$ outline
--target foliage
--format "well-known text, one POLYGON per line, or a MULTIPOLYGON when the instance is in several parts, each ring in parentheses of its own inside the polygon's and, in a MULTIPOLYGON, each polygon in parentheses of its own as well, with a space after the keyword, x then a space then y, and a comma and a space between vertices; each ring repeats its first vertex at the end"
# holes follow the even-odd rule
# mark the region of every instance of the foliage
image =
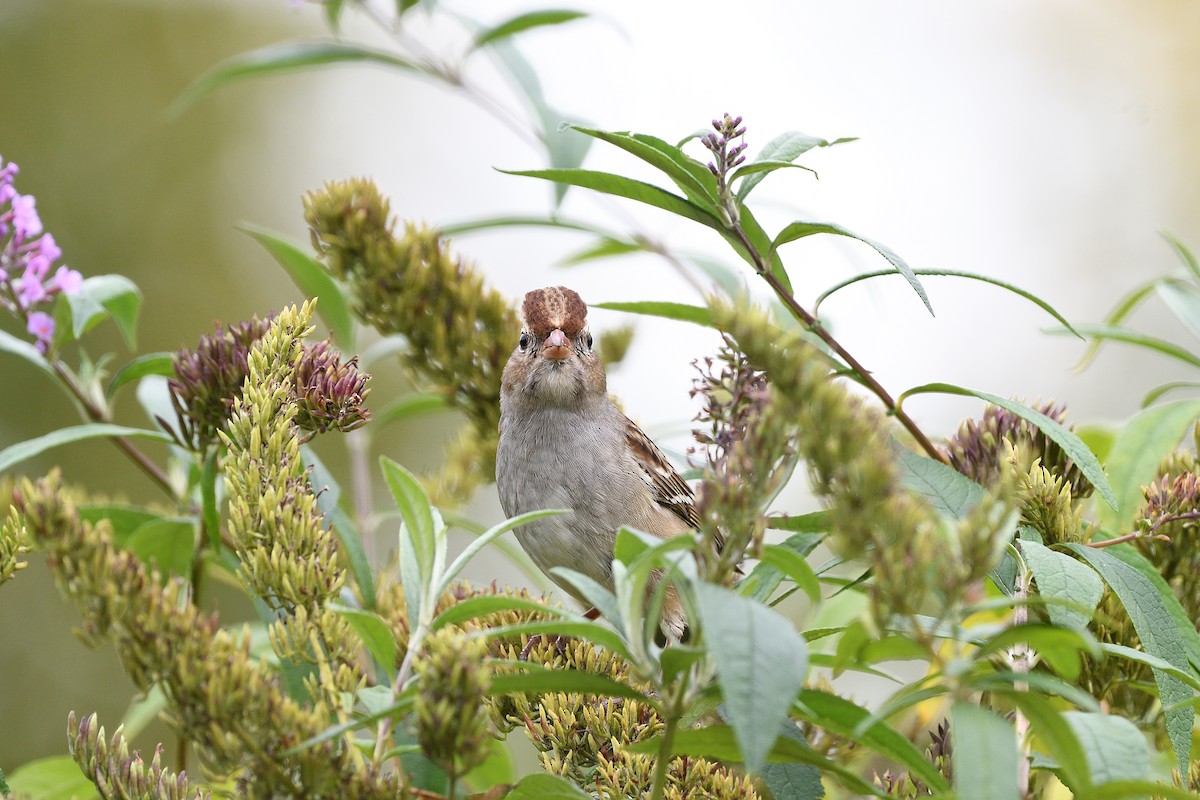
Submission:
MULTIPOLYGON (((78 608, 85 643, 111 642, 138 690, 160 692, 176 740, 177 770, 164 766, 161 745, 147 763, 119 730, 109 739, 95 714, 68 718, 69 755, 0 772, 0 789, 41 797, 70 796, 82 775, 101 797, 610 797, 817 798, 827 796, 1008 798, 1049 796, 1057 783, 1080 797, 1190 797, 1200 765, 1191 748, 1200 671, 1200 463, 1180 441, 1200 416, 1196 400, 1151 406, 1112 435, 1112 446, 1098 458, 1053 403, 1033 405, 943 383, 891 394, 821 321, 819 300, 860 280, 899 274, 929 308, 923 276, 888 247, 833 223, 796 219, 770 234, 747 203, 754 188, 813 149, 845 143, 787 131, 750 159, 743 119, 723 114, 706 133, 679 141, 576 124, 565 130, 512 40, 526 30, 578 20, 578 11, 537 10, 491 26, 473 26, 457 60, 423 57, 404 34, 415 2, 400 2, 392 19, 371 4, 329 0, 320 4, 334 28, 349 8, 370 15, 395 37, 394 52, 337 41, 280 44, 230 60, 196 82, 186 103, 234 79, 359 60, 426 75, 495 109, 462 75, 480 52, 491 52, 529 104, 528 140, 543 145, 548 167, 518 174, 555 183, 557 203, 571 186, 668 211, 718 233, 783 314, 748 299, 730 270, 671 252, 650 233, 546 216, 447 225, 440 231, 393 219, 386 199, 370 179, 334 181, 304 197, 316 254, 259 228, 246 228, 314 300, 204 335, 195 348, 138 356, 108 377, 82 341, 92 327, 110 319, 132 340, 141 295, 119 275, 85 279, 64 268, 46 280, 59 253, 8 165, 0 171, 0 304, 33 339, 0 334, 0 350, 34 364, 73 399, 83 422, 0 450, 0 469, 81 439, 109 438, 165 495, 166 510, 96 503, 57 476, 18 480, 0 535, 0 584, 15 577, 30 549, 44 552, 60 589, 78 608), (570 509, 544 509, 484 528, 456 517, 451 508, 493 477, 499 374, 520 328, 513 306, 450 248, 446 233, 535 225, 588 235, 574 262, 648 250, 682 271, 707 270, 717 287, 702 306, 650 300, 618 307, 716 329, 723 347, 698 367, 698 531, 665 541, 627 527, 617 532, 611 586, 558 570, 600 614, 583 615, 523 590, 460 583, 463 566, 520 524, 570 509), (399 518, 396 578, 368 558, 363 535, 379 509, 352 502, 306 445, 317 434, 349 433, 354 454, 369 451, 368 379, 355 353, 366 326, 376 329, 420 389, 377 415, 374 425, 449 405, 466 419, 440 473, 423 479, 387 457, 378 466, 399 518), (850 236, 873 249, 890 267, 839 283, 807 306, 794 294, 783 246, 812 235, 850 236), (904 411, 905 399, 927 392, 975 395, 990 405, 941 446, 904 411), (833 682, 845 673, 885 674, 883 663, 904 659, 927 667, 878 706, 861 706, 833 682), (252 627, 224 622, 204 604, 210 579, 235 580, 262 615, 252 627), (660 174, 662 185, 581 167, 591 142, 618 148, 660 174), (822 511, 803 515, 777 506, 777 496, 801 463, 822 511), (136 381, 154 429, 111 425, 121 388, 136 381), (664 642, 658 617, 669 584, 689 611, 685 640, 664 642), (518 730, 535 746, 542 771, 517 780, 504 740, 518 730), (451 561, 449 521, 478 535, 451 561), (134 440, 172 443, 165 464, 143 452, 134 440), (331 339, 307 344, 315 313, 331 328, 331 339), (783 603, 800 590, 808 606, 783 603)), ((1123 300, 1104 326, 1066 326, 1098 342, 1117 338, 1200 364, 1200 357, 1115 326, 1152 290, 1144 287, 1123 300)), ((1200 266, 1172 239, 1189 272, 1151 285, 1186 323, 1200 317, 1200 266)), ((998 284, 1067 323, 1044 299, 971 273, 942 273, 998 284)), ((603 350, 612 364, 632 345, 625 330, 603 350)))

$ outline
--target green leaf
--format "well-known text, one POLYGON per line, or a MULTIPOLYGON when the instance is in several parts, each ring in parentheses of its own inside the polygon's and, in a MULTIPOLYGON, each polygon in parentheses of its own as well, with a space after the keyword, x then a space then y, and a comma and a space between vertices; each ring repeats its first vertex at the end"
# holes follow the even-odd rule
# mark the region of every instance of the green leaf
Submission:
POLYGON ((170 378, 174 376, 173 358, 174 354, 165 352, 158 352, 148 354, 135 358, 115 372, 106 389, 106 397, 110 399, 125 385, 148 375, 158 375, 170 378))
POLYGON ((1046 671, 1041 670, 1016 672, 1010 670, 985 673, 966 682, 973 690, 1007 696, 1034 691, 1044 697, 1057 696, 1082 709, 1089 711, 1099 712, 1101 707, 1094 697, 1075 685, 1046 671))
POLYGON ((330 603, 329 608, 342 617, 355 629, 360 639, 374 658, 391 677, 395 676, 398 650, 396 642, 391 630, 383 618, 374 612, 348 607, 338 603, 330 603))
POLYGON ((446 590, 461 571, 477 553, 499 536, 530 522, 550 517, 573 513, 573 509, 546 509, 525 513, 508 519, 494 526, 479 536, 467 546, 451 564, 440 579, 439 595, 446 590))
MULTIPOLYGON (((1052 305, 1035 295, 1014 285, 989 276, 968 272, 954 270, 921 269, 913 271, 915 275, 922 277, 935 276, 958 277, 983 282, 1009 291, 1033 303, 1056 319, 1069 331, 1074 332, 1074 328, 1052 305)), ((814 302, 812 313, 816 316, 822 302, 838 291, 861 281, 884 276, 898 274, 893 270, 881 270, 856 275, 838 283, 821 293, 814 302)))
POLYGON ((38 350, 36 346, 18 338, 0 329, 0 352, 6 352, 24 359, 57 381, 57 376, 47 360, 38 350))
POLYGON ((585 12, 569 10, 546 9, 518 15, 492 27, 478 32, 470 49, 476 49, 536 27, 556 25, 568 22, 588 16, 585 12))
POLYGON ((7 778, 8 784, 14 796, 19 797, 27 796, 36 800, 91 800, 100 797, 94 785, 82 772, 71 756, 65 755, 42 758, 27 762, 10 773, 7 778))
POLYGON ((317 312, 331 331, 339 348, 347 353, 355 351, 355 323, 346 294, 326 268, 310 254, 306 248, 279 235, 254 225, 243 224, 236 227, 260 243, 287 273, 304 296, 318 299, 317 312))
POLYGON ((489 737, 489 753, 481 764, 466 774, 465 779, 472 789, 477 793, 499 784, 510 785, 516 780, 515 767, 512 755, 506 742, 502 740, 489 737))
POLYGON ((1072 628, 1084 628, 1090 622, 1095 609, 1103 595, 1103 582, 1094 570, 1067 555, 1050 549, 1034 541, 1021 541, 1019 545, 1021 552, 1035 579, 1039 595, 1049 599, 1062 599, 1079 608, 1048 603, 1047 609, 1050 619, 1055 625, 1072 628))
MULTIPOLYGON (((1107 655, 1136 662, 1170 674, 1186 683, 1194 689, 1200 692, 1200 678, 1195 671, 1178 669, 1167 661, 1140 650, 1131 647, 1109 643, 1100 643, 1101 650, 1107 655)), ((1187 701, 1196 704, 1200 697, 1187 701)))
POLYGON ((1151 405, 1168 393, 1182 389, 1196 389, 1200 388, 1200 382, 1190 381, 1176 381, 1164 383, 1147 392, 1144 396, 1141 403, 1142 409, 1151 405))
MULTIPOLYGON (((1045 330, 1047 334, 1058 335, 1069 332, 1091 338, 1097 341, 1119 341, 1164 355, 1194 367, 1200 367, 1200 357, 1190 351, 1171 342, 1117 326, 1096 324, 1076 324, 1073 330, 1055 328, 1045 330)), ((1085 359, 1090 357, 1085 354, 1085 359)))
POLYGON ((587 575, 565 567, 553 567, 550 572, 556 577, 565 581, 578 592, 583 599, 599 612, 602 617, 607 620, 617 628, 619 632, 623 632, 624 626, 620 615, 616 596, 607 588, 587 575))
POLYGON ((905 487, 926 498, 934 508, 955 519, 961 519, 975 507, 985 494, 984 488, 948 465, 901 447, 894 447, 902 483, 905 487))
POLYGON ((756 772, 764 762, 793 701, 802 685, 807 669, 807 646, 788 620, 777 612, 725 588, 700 582, 695 588, 696 603, 702 625, 704 644, 715 666, 727 713, 748 771, 756 772))
MULTIPOLYGON (((819 771, 814 765, 790 763, 766 763, 762 768, 758 776, 768 789, 773 800, 819 800, 825 797, 825 791, 819 771)), ((803 746, 807 746, 807 742, 794 724, 786 723, 781 730, 781 737, 790 739, 803 746)))
POLYGON ((762 174, 768 174, 780 169, 790 168, 803 170, 817 176, 816 171, 805 166, 784 161, 756 161, 746 164, 736 170, 730 178, 730 183, 751 175, 762 174))
POLYGON ((591 796, 566 779, 561 777, 544 773, 536 773, 527 775, 505 796, 505 800, 591 800, 591 796))
POLYGON ((1115 781, 1099 786, 1093 787, 1087 796, 1088 800, 1122 800, 1126 798, 1135 798, 1142 800, 1150 795, 1158 800, 1195 800, 1196 793, 1161 783, 1146 780, 1144 781, 1115 781))
POLYGON ((1167 241, 1181 261, 1191 274, 1198 280, 1200 280, 1200 264, 1190 249, 1183 244, 1180 240, 1170 233, 1162 230, 1161 234, 1167 241))
MULTIPOLYGON (((743 754, 733 729, 725 725, 712 725, 701 728, 677 730, 671 752, 676 755, 684 755, 709 758, 735 763, 743 760, 743 754)), ((848 789, 859 794, 885 798, 889 797, 882 790, 864 781, 852 771, 808 748, 804 743, 785 736, 778 736, 766 759, 772 763, 784 763, 795 762, 813 765, 822 771, 835 775, 848 789)), ((662 736, 657 736, 625 747, 629 752, 659 754, 662 736)))
POLYGON ((20 463, 59 446, 89 439, 118 437, 131 438, 139 438, 162 442, 170 442, 171 438, 162 432, 104 423, 89 423, 59 429, 39 437, 14 444, 0 451, 0 473, 20 463))
POLYGON ((141 292, 132 281, 121 275, 101 275, 85 279, 79 292, 66 297, 71 314, 73 338, 77 339, 106 317, 111 318, 117 325, 126 343, 132 350, 135 346, 137 317, 142 298, 141 292))
POLYGON ((1134 723, 1116 714, 1090 713, 1069 711, 1062 714, 1083 748, 1093 782, 1102 784, 1118 780, 1141 780, 1150 776, 1150 753, 1145 738, 1134 723))
POLYGON ((1097 459, 1078 436, 1059 423, 1042 413, 1021 403, 994 395, 946 383, 932 383, 910 389, 900 395, 899 402, 910 396, 923 393, 940 393, 964 396, 973 396, 1010 411, 1035 426, 1062 448, 1097 491, 1114 509, 1118 508, 1117 500, 1097 459))
POLYGON ((858 240, 873 248, 891 264, 898 272, 904 276, 932 315, 933 311, 924 287, 905 261, 890 249, 882 244, 856 234, 837 224, 805 221, 795 221, 786 226, 771 243, 771 252, 775 251, 782 245, 811 235, 823 233, 844 236, 858 240))
POLYGON ((714 215, 718 215, 717 183, 715 177, 705 165, 684 153, 681 149, 653 136, 623 132, 610 132, 576 125, 572 127, 581 133, 610 143, 628 152, 661 171, 674 182, 689 200, 714 215))
POLYGON ((639 302, 612 302, 592 304, 592 307, 653 316, 680 321, 689 322, 706 327, 714 327, 710 311, 707 308, 674 302, 643 301, 639 302))
POLYGON ((621 239, 606 237, 601 237, 588 246, 569 255, 560 260, 560 266, 573 266, 595 260, 636 253, 645 252, 646 248, 642 244, 621 239))
MULTIPOLYGON (((1109 326, 1115 326, 1123 320, 1153 292, 1160 279, 1157 278, 1133 289, 1122 298, 1104 320, 1105 324, 1109 326)), ((1098 353, 1104 344, 1104 339, 1093 339, 1073 369, 1081 371, 1088 366, 1098 353)), ((1054 333, 1061 333, 1064 331, 1054 331, 1054 333)))
POLYGON ((952 706, 950 729, 953 743, 952 754, 956 795, 959 800, 1015 800, 1023 796, 1017 780, 1019 758, 1016 733, 1012 725, 989 711, 969 703, 957 702, 952 706))
POLYGON ((1157 293, 1167 307, 1175 316, 1196 338, 1200 338, 1200 291, 1194 285, 1177 280, 1167 279, 1159 282, 1156 287, 1157 293))
POLYGON ((819 582, 813 569, 803 557, 789 548, 779 545, 767 545, 762 548, 760 555, 760 562, 773 566, 789 577, 809 598, 812 603, 819 603, 821 599, 821 591, 819 582))
MULTIPOLYGON (((1097 570, 1116 595, 1129 615, 1142 646, 1149 653, 1165 660, 1180 670, 1189 670, 1190 656, 1180 625, 1182 616, 1194 642, 1197 635, 1194 627, 1164 581, 1158 586, 1146 574, 1110 552, 1071 543, 1067 547, 1097 570)), ((1194 708, 1187 706, 1164 711, 1168 734, 1174 748, 1181 773, 1186 775, 1190 758, 1191 736, 1195 713, 1194 708)), ((1154 674, 1162 705, 1167 708, 1192 698, 1191 688, 1172 675, 1156 670, 1154 674)), ((1135 550, 1125 557, 1139 556, 1135 550)))
POLYGON ((540 634, 559 636, 575 636, 586 640, 612 651, 626 660, 632 662, 633 658, 624 640, 610 628, 588 620, 562 620, 534 621, 490 628, 482 633, 490 639, 525 634, 531 635, 540 634))
POLYGON ((377 429, 399 421, 437 411, 449 410, 451 407, 444 395, 437 393, 412 393, 398 398, 377 414, 374 421, 377 429))
POLYGON ((429 497, 415 476, 399 464, 384 456, 379 459, 383 476, 404 521, 400 535, 401 553, 401 567, 410 621, 420 619, 420 602, 419 598, 432 584, 436 549, 436 533, 434 511, 429 497))
MULTIPOLYGON (((756 163, 777 161, 792 162, 801 155, 816 147, 826 147, 857 140, 853 138, 839 138, 833 142, 796 131, 788 131, 774 138, 764 145, 755 161, 750 162, 747 166, 751 166, 756 163)), ((766 177, 766 173, 751 173, 746 175, 737 190, 736 196, 739 202, 743 202, 753 188, 766 177)))
POLYGON ((658 702, 627 685, 601 674, 584 670, 539 668, 529 663, 530 670, 511 674, 494 674, 488 694, 492 696, 515 694, 541 694, 563 692, 634 699, 652 706, 657 706, 658 702))
POLYGON ((1043 695, 1033 692, 1014 692, 1005 696, 1029 719, 1031 732, 1037 737, 1058 764, 1057 776, 1078 797, 1091 797, 1084 793, 1092 785, 1090 769, 1084 750, 1062 711, 1056 707, 1043 695))
POLYGON ((296 41, 278 43, 237 55, 218 64, 192 83, 167 109, 168 116, 175 117, 198 100, 218 88, 239 80, 282 74, 313 67, 353 63, 372 64, 419 73, 428 71, 421 64, 386 51, 338 42, 324 41, 296 41))
POLYGON ((492 217, 452 224, 439 226, 439 230, 447 237, 459 237, 463 235, 497 228, 518 227, 545 227, 590 233, 605 238, 619 238, 619 234, 587 222, 555 217, 538 217, 507 216, 503 217, 492 217))
POLYGON ((1119 511, 1101 507, 1096 509, 1097 521, 1100 527, 1117 532, 1125 530, 1133 523, 1136 513, 1143 501, 1142 487, 1152 482, 1163 459, 1175 449, 1187 431, 1200 417, 1200 400, 1184 400, 1145 409, 1134 417, 1118 431, 1106 463, 1119 511))
POLYGON ((520 171, 499 170, 507 174, 538 178, 573 186, 577 186, 637 201, 698 222, 726 234, 724 226, 716 216, 693 202, 654 185, 622 176, 604 172, 581 169, 548 169, 520 171))
POLYGON ((546 601, 501 594, 495 595, 479 595, 458 602, 441 612, 432 625, 433 630, 438 630, 446 625, 457 624, 494 613, 517 610, 534 612, 576 621, 582 621, 583 617, 560 607, 548 604, 546 601))
POLYGON ((112 527, 114 544, 124 548, 125 543, 135 530, 148 523, 163 518, 158 513, 139 507, 120 505, 97 504, 80 506, 78 512, 81 520, 95 524, 102 520, 108 520, 112 527))
POLYGON ((800 515, 791 515, 769 516, 765 521, 769 529, 788 531, 795 533, 819 533, 823 534, 829 530, 829 513, 825 511, 818 511, 800 515))
POLYGON ((162 518, 146 523, 133 532, 125 543, 125 547, 132 552, 146 565, 156 565, 161 572, 164 580, 169 576, 189 576, 193 557, 195 553, 197 536, 195 519, 187 518, 170 519, 162 518))
POLYGON ((979 645, 979 656, 990 655, 1017 646, 1029 646, 1058 674, 1070 681, 1077 679, 1081 669, 1080 654, 1085 651, 1095 659, 1100 655, 1098 644, 1093 636, 1083 628, 1067 628, 1037 623, 1028 623, 1005 628, 979 645))
POLYGON ((871 713, 853 702, 830 692, 814 689, 801 689, 795 708, 802 719, 842 736, 847 737, 877 753, 905 767, 935 791, 945 791, 950 788, 946 779, 906 737, 881 720, 873 720, 864 728, 860 727, 871 718, 871 713))

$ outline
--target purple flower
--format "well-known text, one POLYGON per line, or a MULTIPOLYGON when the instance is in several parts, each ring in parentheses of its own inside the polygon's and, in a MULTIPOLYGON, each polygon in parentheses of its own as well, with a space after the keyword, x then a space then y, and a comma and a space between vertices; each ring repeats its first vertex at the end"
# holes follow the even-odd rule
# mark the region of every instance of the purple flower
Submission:
POLYGON ((12 199, 11 205, 13 215, 12 224, 18 236, 22 238, 30 238, 41 233, 43 229, 42 224, 35 208, 36 200, 32 195, 18 195, 12 199))
POLYGON ((55 324, 53 318, 48 314, 39 311, 31 313, 28 318, 27 331, 37 337, 38 350, 44 354, 47 350, 55 330, 55 324))
POLYGON ((83 279, 81 274, 78 271, 71 269, 64 265, 58 268, 52 280, 52 286, 69 296, 77 294, 81 291, 83 279))
POLYGON ((31 249, 36 251, 50 262, 58 260, 61 256, 62 252, 52 234, 47 233, 34 243, 31 249))
POLYGON ((25 274, 19 282, 17 289, 18 300, 22 308, 27 308, 39 302, 47 297, 47 292, 40 279, 27 270, 25 274))
POLYGON ((43 280, 50 271, 51 260, 41 253, 36 253, 28 258, 26 262, 26 268, 25 275, 26 279, 32 278, 39 281, 43 280))

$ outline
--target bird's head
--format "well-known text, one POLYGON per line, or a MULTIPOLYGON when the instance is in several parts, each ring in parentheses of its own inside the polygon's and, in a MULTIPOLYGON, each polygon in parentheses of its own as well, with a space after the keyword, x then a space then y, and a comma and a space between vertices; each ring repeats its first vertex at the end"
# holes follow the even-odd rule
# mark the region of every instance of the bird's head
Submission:
POLYGON ((580 404, 591 397, 606 397, 606 381, 602 363, 593 348, 593 339, 586 322, 587 307, 577 293, 565 287, 552 287, 527 292, 522 304, 523 328, 516 346, 505 367, 502 380, 502 396, 517 402, 526 401, 540 405, 568 406, 580 404))

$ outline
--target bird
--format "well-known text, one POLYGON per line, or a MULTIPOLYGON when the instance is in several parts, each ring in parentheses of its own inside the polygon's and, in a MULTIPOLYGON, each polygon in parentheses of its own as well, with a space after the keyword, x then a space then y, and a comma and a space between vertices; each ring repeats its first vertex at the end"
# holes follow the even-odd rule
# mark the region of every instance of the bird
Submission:
MULTIPOLYGON (((587 606, 587 602, 572 585, 550 571, 557 566, 572 569, 613 590, 612 563, 617 530, 624 525, 664 538, 694 531, 700 523, 693 492, 659 448, 609 397, 605 371, 587 324, 587 306, 576 291, 560 286, 528 291, 522 302, 523 329, 502 373, 496 475, 497 488, 504 513, 510 517, 539 509, 566 508, 572 513, 535 520, 516 529, 515 536, 532 561, 561 588, 587 606)), ((685 612, 673 587, 667 587, 660 628, 667 637, 679 642, 688 627, 685 612)), ((647 591, 652 591, 661 575, 655 574, 647 591)))

